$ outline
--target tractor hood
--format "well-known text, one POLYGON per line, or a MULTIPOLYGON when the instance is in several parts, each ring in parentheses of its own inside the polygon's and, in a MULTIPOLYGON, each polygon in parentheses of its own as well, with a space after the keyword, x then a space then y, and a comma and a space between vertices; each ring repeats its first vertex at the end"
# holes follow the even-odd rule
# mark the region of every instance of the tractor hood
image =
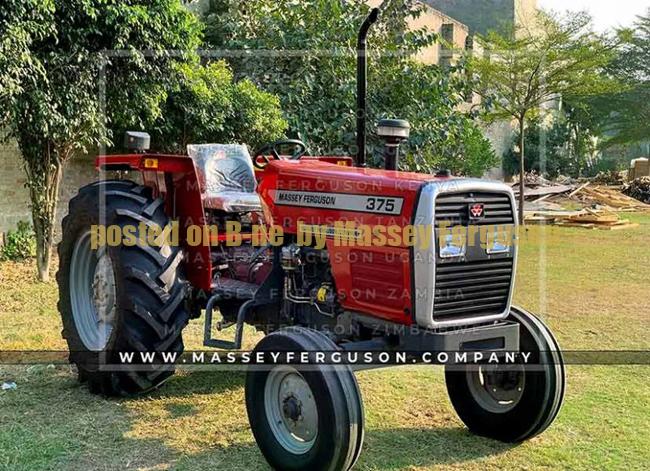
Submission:
POLYGON ((331 267, 345 310, 373 314, 394 322, 408 324, 414 321, 421 327, 432 328, 472 324, 505 318, 509 312, 516 262, 516 243, 505 252, 498 246, 486 248, 482 238, 495 227, 515 227, 517 223, 514 196, 511 188, 503 183, 484 180, 441 177, 405 172, 346 167, 315 161, 272 161, 265 170, 258 188, 267 222, 282 227, 285 234, 298 233, 298 224, 326 227, 328 232, 337 225, 351 223, 357 226, 380 226, 396 228, 398 233, 408 226, 425 232, 431 243, 425 246, 404 244, 404 237, 395 244, 389 243, 379 246, 361 246, 336 244, 336 237, 327 236, 327 249, 332 263, 331 267), (467 232, 467 245, 460 247, 452 240, 441 247, 441 239, 445 237, 442 227, 445 222, 467 232), (470 232, 469 227, 483 229, 470 232))

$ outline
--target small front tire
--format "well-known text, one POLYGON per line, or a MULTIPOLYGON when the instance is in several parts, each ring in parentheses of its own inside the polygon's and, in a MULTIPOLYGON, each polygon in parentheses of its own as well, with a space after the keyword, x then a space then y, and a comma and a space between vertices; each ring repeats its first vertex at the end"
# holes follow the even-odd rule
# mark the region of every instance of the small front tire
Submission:
POLYGON ((565 390, 565 374, 563 360, 558 343, 546 325, 533 314, 513 306, 508 319, 520 324, 520 352, 531 352, 526 365, 469 365, 464 367, 448 366, 445 371, 448 393, 453 406, 461 419, 473 433, 505 442, 514 443, 523 441, 543 432, 556 418, 562 404, 565 390))
MULTIPOLYGON (((297 365, 278 365, 268 368, 255 366, 249 370, 246 380, 246 403, 250 426, 261 451, 270 465, 276 470, 313 470, 346 471, 354 465, 361 452, 364 431, 362 402, 356 379, 348 366, 313 365, 302 368, 297 365)), ((293 327, 275 332, 265 337, 255 348, 255 352, 288 351, 296 352, 309 351, 337 351, 337 346, 322 333, 301 327, 293 327)))

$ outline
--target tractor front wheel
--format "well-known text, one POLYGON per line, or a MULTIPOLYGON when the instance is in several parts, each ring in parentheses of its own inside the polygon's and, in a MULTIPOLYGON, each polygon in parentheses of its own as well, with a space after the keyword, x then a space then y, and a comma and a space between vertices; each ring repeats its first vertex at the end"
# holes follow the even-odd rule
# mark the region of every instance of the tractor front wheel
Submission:
POLYGON ((562 404, 565 387, 565 375, 563 361, 559 346, 548 327, 537 317, 517 307, 512 307, 509 319, 520 324, 520 352, 530 354, 526 363, 500 365, 488 364, 457 366, 447 366, 445 373, 448 393, 453 406, 461 419, 473 433, 506 442, 520 442, 541 433, 553 422, 562 404))
POLYGON ((126 227, 166 227, 169 222, 162 199, 152 199, 150 189, 129 181, 102 181, 84 187, 69 203, 69 213, 64 219, 62 241, 59 246, 59 270, 57 274, 59 289, 59 307, 63 324, 63 335, 69 346, 71 362, 77 364, 80 380, 88 382, 90 391, 107 395, 129 395, 150 390, 158 386, 174 373, 173 364, 150 362, 141 354, 155 352, 181 353, 183 349, 181 333, 189 318, 185 305, 186 284, 180 273, 182 254, 181 248, 163 244, 149 245, 145 243, 132 245, 119 244, 115 246, 93 244, 91 228, 95 225, 126 227))
MULTIPOLYGON (((246 378, 246 403, 250 425, 260 450, 273 468, 279 470, 348 470, 354 465, 360 454, 363 440, 363 407, 357 383, 353 373, 348 366, 311 365, 302 367, 297 365, 276 365, 268 368, 261 366, 251 367, 246 378)), ((293 352, 312 351, 332 351, 337 349, 336 345, 322 333, 301 327, 292 327, 269 334, 255 347, 255 352, 289 351, 293 352)))

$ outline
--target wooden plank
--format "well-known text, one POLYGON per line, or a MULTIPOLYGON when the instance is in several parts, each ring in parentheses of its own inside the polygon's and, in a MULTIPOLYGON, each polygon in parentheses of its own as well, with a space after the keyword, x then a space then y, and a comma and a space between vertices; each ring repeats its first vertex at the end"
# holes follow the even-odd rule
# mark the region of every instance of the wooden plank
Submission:
MULTIPOLYGON (((524 188, 524 196, 541 196, 559 194, 565 193, 574 189, 573 185, 552 185, 554 186, 540 187, 534 189, 530 188, 524 188)), ((517 189, 514 189, 515 193, 518 193, 517 189)))
POLYGON ((532 201, 531 204, 533 204, 541 202, 545 200, 551 196, 553 195, 549 193, 539 198, 532 201))
POLYGON ((594 223, 613 223, 618 222, 620 218, 617 214, 581 214, 569 218, 569 221, 574 222, 583 223, 581 222, 594 223))
POLYGON ((565 227, 575 227, 593 229, 596 227, 596 224, 578 223, 576 223, 563 221, 555 224, 555 225, 565 227))
POLYGON ((639 223, 630 223, 632 224, 614 225, 597 225, 596 227, 601 230, 607 230, 611 231, 616 230, 630 229, 634 228, 639 227, 639 223))
POLYGON ((568 195, 569 198, 573 197, 575 195, 585 188, 590 185, 590 182, 586 182, 586 183, 582 185, 573 191, 568 195))

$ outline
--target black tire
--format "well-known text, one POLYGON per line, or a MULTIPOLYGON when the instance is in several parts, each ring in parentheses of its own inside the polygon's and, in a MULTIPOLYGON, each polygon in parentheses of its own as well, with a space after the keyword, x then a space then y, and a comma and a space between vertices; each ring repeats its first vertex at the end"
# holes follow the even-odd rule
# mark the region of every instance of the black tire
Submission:
MULTIPOLYGON (((317 436, 309 450, 303 453, 297 454, 286 449, 276 437, 270 425, 265 404, 265 396, 267 381, 276 369, 287 367, 280 365, 269 369, 251 367, 246 377, 246 403, 250 426, 261 451, 270 465, 276 470, 315 470, 346 471, 353 467, 361 453, 364 431, 364 415, 362 401, 356 378, 348 366, 318 366, 313 365, 308 368, 295 367, 312 392, 318 415, 317 436)), ((255 351, 333 351, 339 349, 327 336, 315 330, 299 327, 290 327, 273 333, 267 336, 256 346, 255 351)))
POLYGON ((512 401, 512 405, 498 406, 488 411, 485 406, 485 399, 481 400, 476 392, 477 388, 471 386, 471 366, 460 370, 449 365, 445 371, 447 389, 452 404, 460 418, 472 433, 505 442, 514 443, 523 441, 543 432, 555 419, 562 405, 565 389, 565 370, 559 345, 549 329, 542 321, 532 314, 524 310, 513 306, 508 319, 520 323, 520 351, 531 352, 529 363, 532 367, 521 367, 518 374, 524 376, 519 378, 520 391, 518 399, 512 401))
POLYGON ((168 246, 126 246, 106 247, 114 275, 115 296, 113 328, 104 347, 90 348, 83 341, 76 325, 71 300, 71 261, 77 241, 87 233, 92 225, 100 224, 100 193, 105 195, 105 224, 119 226, 144 224, 165 227, 169 222, 162 199, 152 199, 150 189, 129 181, 102 181, 83 187, 70 202, 68 213, 62 222, 63 236, 58 248, 60 264, 57 279, 59 290, 59 308, 63 323, 62 335, 66 339, 70 352, 70 362, 77 365, 80 381, 87 381, 91 391, 99 394, 125 396, 149 391, 157 387, 173 374, 175 366, 168 364, 142 364, 137 353, 131 365, 122 365, 119 371, 107 371, 101 364, 119 364, 119 352, 183 352, 183 342, 181 333, 189 318, 185 303, 187 285, 180 273, 183 254, 181 248, 168 246))

